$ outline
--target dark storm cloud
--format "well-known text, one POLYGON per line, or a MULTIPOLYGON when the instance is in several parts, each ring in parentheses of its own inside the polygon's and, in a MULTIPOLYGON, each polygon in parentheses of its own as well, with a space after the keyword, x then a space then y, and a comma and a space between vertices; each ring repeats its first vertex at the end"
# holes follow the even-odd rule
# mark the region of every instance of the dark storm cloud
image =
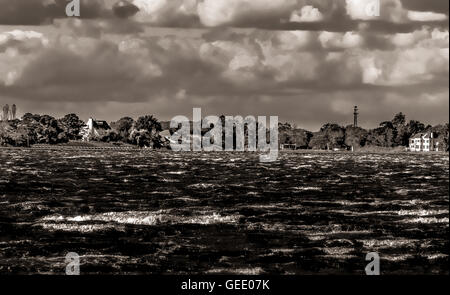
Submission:
MULTIPOLYGON (((66 18, 65 9, 70 0, 0 0, 0 25, 35 25, 52 23, 55 18, 66 18)), ((105 9, 103 0, 81 0, 81 9, 83 12, 80 18, 95 18, 106 17, 112 14, 106 9, 105 9)))
POLYGON ((422 11, 430 11, 438 13, 443 13, 448 15, 449 13, 449 1, 445 0, 402 0, 402 3, 404 7, 411 10, 422 11))
MULTIPOLYGON (((268 0, 161 0, 81 0, 81 18, 93 19, 128 18, 148 26, 178 27, 182 28, 191 27, 219 27, 228 26, 246 28, 256 28, 272 30, 312 30, 319 31, 323 30, 339 32, 355 30, 362 24, 375 31, 392 32, 411 32, 426 24, 444 27, 448 27, 448 1, 388 0, 381 0, 381 15, 377 17, 368 17, 365 13, 365 6, 369 5, 374 0, 280 0, 276 1, 268 0)), ((0 24, 25 25, 35 25, 48 23, 57 18, 65 18, 65 7, 70 0, 16 0, 12 2, 8 0, 0 0, 0 24)))
POLYGON ((127 18, 132 16, 136 14, 139 10, 139 8, 128 1, 120 1, 116 3, 115 3, 113 7, 113 11, 115 15, 121 18, 127 18))

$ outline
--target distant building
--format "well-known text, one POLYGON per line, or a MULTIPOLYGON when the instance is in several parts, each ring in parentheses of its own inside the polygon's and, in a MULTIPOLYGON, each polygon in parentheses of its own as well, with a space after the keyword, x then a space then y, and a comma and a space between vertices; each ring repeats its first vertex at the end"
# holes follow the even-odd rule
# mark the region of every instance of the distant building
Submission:
POLYGON ((358 111, 358 107, 356 105, 354 108, 354 127, 358 127, 358 113, 359 115, 358 111))
POLYGON ((11 108, 11 119, 14 120, 16 119, 17 108, 15 104, 13 104, 11 108))
POLYGON ((11 118, 9 118, 10 112, 9 106, 7 103, 4 107, 3 105, 3 112, 2 119, 3 121, 7 121, 11 118))
POLYGON ((410 138, 409 143, 409 151, 422 152, 439 151, 439 144, 440 143, 435 140, 433 132, 422 132, 424 133, 420 133, 416 134, 410 138))
POLYGON ((4 121, 15 120, 16 118, 17 107, 14 103, 11 108, 10 108, 8 104, 4 105, 2 111, 0 114, 0 121, 4 121))
POLYGON ((89 141, 90 137, 93 136, 99 136, 106 131, 111 129, 111 128, 107 122, 102 120, 94 120, 93 118, 89 118, 88 122, 86 124, 82 129, 80 133, 82 136, 82 140, 85 141, 89 141))

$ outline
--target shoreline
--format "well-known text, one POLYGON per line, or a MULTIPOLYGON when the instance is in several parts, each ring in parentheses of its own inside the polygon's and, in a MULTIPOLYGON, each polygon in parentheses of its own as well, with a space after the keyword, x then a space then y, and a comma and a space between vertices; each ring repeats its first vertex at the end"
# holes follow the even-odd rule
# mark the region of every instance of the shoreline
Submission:
MULTIPOLYGON (((172 151, 169 149, 163 149, 141 148, 133 146, 116 146, 112 145, 106 146, 73 146, 61 144, 49 145, 43 145, 38 145, 27 147, 0 146, 0 150, 19 150, 42 151, 112 151, 135 152, 152 152, 165 151, 163 152, 172 151)), ((331 150, 306 149, 292 150, 279 150, 278 152, 282 154, 284 153, 307 154, 374 154, 378 153, 383 154, 421 154, 419 155, 428 154, 449 154, 449 152, 445 151, 418 152, 395 148, 389 149, 390 148, 376 149, 368 148, 354 151, 344 150, 335 151, 331 150)), ((231 151, 231 153, 256 153, 258 152, 238 151, 231 151)))

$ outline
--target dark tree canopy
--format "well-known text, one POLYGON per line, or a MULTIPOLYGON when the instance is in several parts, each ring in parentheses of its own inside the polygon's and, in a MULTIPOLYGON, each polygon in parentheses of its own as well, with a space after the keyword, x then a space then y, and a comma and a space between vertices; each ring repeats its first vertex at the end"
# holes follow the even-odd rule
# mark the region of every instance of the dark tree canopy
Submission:
POLYGON ((76 114, 69 114, 58 120, 60 121, 59 122, 65 133, 66 133, 70 140, 76 140, 81 139, 80 132, 82 128, 85 124, 76 114))
MULTIPOLYGON (((435 139, 444 150, 449 150, 449 123, 432 127, 415 120, 407 121, 405 115, 401 112, 396 114, 392 120, 382 122, 378 128, 368 130, 350 125, 345 127, 332 123, 327 123, 317 132, 312 132, 294 127, 289 123, 279 123, 279 144, 295 144, 297 148, 308 149, 332 149, 336 148, 343 149, 357 148, 374 146, 387 148, 408 146, 410 138, 415 134, 427 131, 432 131, 435 139)), ((72 140, 81 140, 81 131, 86 124, 75 114, 69 114, 58 120, 51 116, 27 113, 19 120, 12 120, 0 122, 0 144, 21 146, 31 144, 42 143, 53 144, 62 143, 72 140)), ((162 131, 161 123, 152 115, 140 116, 136 121, 129 117, 122 118, 116 122, 110 123, 113 129, 105 131, 97 136, 92 136, 91 140, 109 142, 122 142, 140 146, 157 148, 168 145, 166 140, 158 133, 162 131)), ((223 124, 225 115, 220 117, 223 124)), ((244 128, 246 134, 248 134, 248 128, 244 128)))
POLYGON ((124 142, 128 142, 130 134, 135 123, 134 119, 129 117, 124 117, 119 120, 115 122, 111 123, 111 127, 116 131, 119 137, 119 140, 124 142))
POLYGON ((156 118, 155 118, 151 115, 147 115, 145 116, 139 117, 135 124, 135 128, 138 130, 145 130, 151 132, 157 131, 156 132, 162 131, 161 125, 156 118))

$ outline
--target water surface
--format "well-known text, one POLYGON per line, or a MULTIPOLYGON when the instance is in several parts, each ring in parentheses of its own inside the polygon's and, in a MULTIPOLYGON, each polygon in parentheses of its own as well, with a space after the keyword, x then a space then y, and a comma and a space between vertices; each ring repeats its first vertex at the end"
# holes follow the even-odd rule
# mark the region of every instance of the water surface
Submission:
POLYGON ((449 235, 449 154, 281 153, 276 163, 260 163, 258 155, 250 153, 217 153, 42 151, 13 149, 0 151, 0 273, 28 274, 33 273, 63 274, 65 270, 65 254, 76 251, 81 257, 81 272, 85 274, 303 274, 364 274, 366 252, 380 253, 382 274, 407 273, 415 274, 448 273, 449 235))

